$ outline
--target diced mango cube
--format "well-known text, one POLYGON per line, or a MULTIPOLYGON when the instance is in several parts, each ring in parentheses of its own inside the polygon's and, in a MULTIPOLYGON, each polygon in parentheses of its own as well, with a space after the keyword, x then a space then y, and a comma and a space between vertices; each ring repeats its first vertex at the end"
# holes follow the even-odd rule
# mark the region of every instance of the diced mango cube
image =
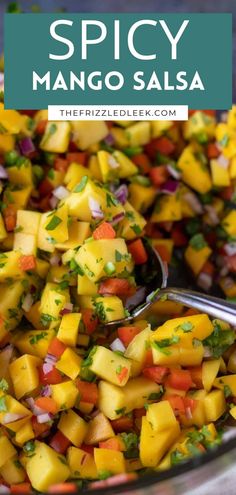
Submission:
POLYGON ((124 454, 121 452, 109 449, 95 448, 94 451, 94 458, 96 466, 98 473, 102 474, 104 471, 108 471, 113 474, 117 474, 124 473, 126 470, 124 454))
POLYGON ((78 375, 80 371, 81 367, 82 358, 75 352, 71 349, 67 348, 56 363, 56 368, 70 378, 74 380, 78 375))
POLYGON ((44 443, 36 441, 35 446, 34 455, 28 458, 27 462, 26 467, 27 474, 34 489, 43 492, 47 491, 50 486, 57 483, 63 482, 69 477, 70 473, 69 467, 67 465, 65 458, 57 453, 57 452, 50 447, 44 443))
POLYGON ((70 409, 69 411, 63 412, 60 418, 58 425, 58 429, 78 448, 83 442, 85 437, 88 430, 88 424, 80 416, 70 409))

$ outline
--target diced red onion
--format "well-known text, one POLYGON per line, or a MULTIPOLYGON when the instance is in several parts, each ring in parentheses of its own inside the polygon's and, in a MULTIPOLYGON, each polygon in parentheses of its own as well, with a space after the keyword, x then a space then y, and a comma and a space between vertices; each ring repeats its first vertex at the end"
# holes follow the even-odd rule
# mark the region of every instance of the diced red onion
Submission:
POLYGON ((229 164, 229 160, 230 159, 226 158, 222 153, 216 160, 219 166, 220 165, 222 168, 227 169, 228 169, 229 164))
POLYGON ((118 351, 123 352, 125 351, 125 347, 122 341, 118 338, 116 338, 110 345, 110 349, 111 347, 112 351, 118 351))
POLYGON ((175 194, 178 188, 179 184, 179 182, 171 179, 168 179, 160 188, 161 192, 168 194, 175 194))
POLYGON ((198 286, 202 288, 203 290, 207 291, 211 288, 213 280, 211 275, 203 272, 199 274, 197 281, 198 286))
POLYGON ((46 374, 50 373, 53 370, 54 366, 52 363, 47 362, 43 364, 43 373, 46 374))
POLYGON ((3 418, 3 424, 7 425, 7 424, 15 422, 28 416, 24 414, 8 413, 6 413, 3 418))
POLYGON ((28 312, 32 306, 34 301, 34 300, 31 294, 29 293, 27 293, 27 294, 24 298, 22 305, 22 307, 23 311, 28 312))
POLYGON ((100 205, 99 202, 92 197, 90 196, 88 199, 89 206, 91 213, 93 219, 103 219, 104 217, 104 213, 103 213, 100 205))
POLYGON ((57 361, 57 357, 49 353, 47 355, 46 353, 45 359, 45 363, 54 365, 57 361))
POLYGON ((41 424, 46 423, 50 421, 51 421, 52 417, 53 416, 49 413, 44 413, 37 416, 37 422, 41 424))
POLYGON ((112 220, 108 223, 111 223, 111 225, 115 225, 119 223, 124 218, 125 214, 126 213, 122 212, 114 216, 112 220))
POLYGON ((195 213, 200 214, 204 213, 203 212, 203 208, 202 205, 195 194, 189 191, 183 195, 183 199, 185 200, 195 213))
POLYGON ((11 492, 10 488, 5 485, 1 483, 0 486, 0 494, 6 494, 11 492))
POLYGON ((33 142, 31 138, 29 137, 24 137, 19 143, 20 150, 21 152, 24 156, 28 156, 33 152, 35 151, 35 147, 33 142))
POLYGON ((25 400, 31 409, 34 407, 34 403, 35 403, 34 399, 31 397, 27 398, 25 400))
POLYGON ((71 313, 73 310, 73 304, 71 303, 66 303, 63 309, 60 311, 60 315, 64 316, 63 315, 71 313))
POLYGON ((26 398, 26 401, 34 415, 37 416, 44 413, 45 411, 37 406, 36 407, 35 402, 33 398, 31 396, 30 398, 26 398))
POLYGON ((49 261, 50 263, 50 265, 54 266, 58 266, 60 262, 61 259, 59 255, 57 254, 55 254, 51 256, 49 261))
POLYGON ((228 256, 234 256, 236 253, 236 242, 232 242, 230 243, 226 243, 224 246, 224 250, 228 256))
POLYGON ((0 179, 8 179, 8 175, 7 171, 2 164, 1 166, 0 164, 0 179))
POLYGON ((173 222, 171 221, 164 221, 166 222, 162 222, 161 227, 162 225, 162 228, 168 232, 170 232, 171 231, 173 226, 173 222))
POLYGON ((212 205, 205 205, 205 209, 207 212, 212 225, 215 226, 219 224, 219 218, 215 209, 212 205))
POLYGON ((108 161, 109 166, 113 169, 115 169, 119 168, 119 164, 113 156, 111 156, 113 155, 109 156, 108 161))
POLYGON ((52 395, 52 391, 50 385, 46 385, 42 388, 41 393, 42 397, 50 397, 52 395))
POLYGON ((55 197, 59 200, 62 200, 69 196, 69 191, 63 186, 58 186, 58 187, 54 189, 52 193, 54 197, 55 197))
POLYGON ((52 195, 50 199, 49 198, 49 203, 51 208, 54 209, 56 208, 59 200, 54 196, 52 195))
POLYGON ((170 175, 177 180, 181 178, 181 172, 179 171, 170 164, 167 164, 167 169, 170 175))
POLYGON ((126 185, 124 184, 123 184, 115 191, 115 195, 117 199, 121 204, 125 204, 127 200, 128 196, 128 189, 126 185))
POLYGON ((222 112, 220 118, 221 122, 227 122, 228 116, 227 112, 222 112))
POLYGON ((104 138, 104 142, 109 146, 112 146, 114 144, 115 140, 112 134, 110 133, 104 138))

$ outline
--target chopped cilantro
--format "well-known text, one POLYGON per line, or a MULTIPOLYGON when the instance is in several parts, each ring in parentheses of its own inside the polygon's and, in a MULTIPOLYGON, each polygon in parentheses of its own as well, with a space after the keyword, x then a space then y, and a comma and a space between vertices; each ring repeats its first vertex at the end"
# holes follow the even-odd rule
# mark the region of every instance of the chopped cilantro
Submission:
POLYGON ((32 454, 35 450, 35 444, 33 440, 29 440, 31 441, 26 442, 23 447, 23 451, 28 454, 28 453, 32 454))
POLYGON ((214 328, 213 332, 203 341, 203 345, 209 348, 213 357, 218 358, 234 343, 235 339, 235 331, 233 330, 223 330, 218 322, 213 322, 214 328))
POLYGON ((47 231, 51 231, 55 229, 62 221, 57 215, 54 215, 50 221, 45 228, 47 231))
POLYGON ((197 233, 199 234, 195 234, 190 240, 189 243, 192 248, 197 251, 199 251, 205 247, 207 246, 207 244, 202 234, 201 233, 197 233))
POLYGON ((192 331, 194 327, 192 323, 190 322, 185 322, 174 329, 177 331, 178 330, 183 330, 184 333, 188 333, 192 331))
POLYGON ((0 390, 4 391, 2 392, 7 392, 7 391, 9 387, 8 382, 3 378, 1 378, 0 381, 0 390))
POLYGON ((119 415, 124 415, 126 410, 126 407, 122 407, 124 408, 116 409, 115 412, 118 416, 119 415))
POLYGON ((112 206, 117 206, 119 203, 119 201, 111 194, 110 193, 106 193, 106 204, 108 208, 112 206))
POLYGON ((228 385, 224 385, 224 388, 223 389, 225 398, 227 398, 231 396, 233 396, 232 390, 231 389, 228 385))
POLYGON ((142 230, 139 225, 135 224, 133 225, 130 226, 130 227, 134 232, 136 235, 140 235, 142 232, 142 230))
MULTIPOLYGON (((43 339, 47 336, 47 333, 46 332, 42 332, 39 334, 34 335, 30 338, 29 343, 32 345, 37 344, 37 342, 43 339)), ((42 320, 41 321, 42 323, 42 320)))
POLYGON ((0 412, 7 412, 6 399, 6 397, 5 396, 1 396, 0 399, 0 412))
POLYGON ((103 471, 99 471, 98 476, 100 480, 105 480, 113 475, 112 474, 110 471, 106 470, 101 470, 103 471))
POLYGON ((84 176, 74 189, 73 192, 77 193, 82 192, 85 188, 88 181, 88 176, 84 176))

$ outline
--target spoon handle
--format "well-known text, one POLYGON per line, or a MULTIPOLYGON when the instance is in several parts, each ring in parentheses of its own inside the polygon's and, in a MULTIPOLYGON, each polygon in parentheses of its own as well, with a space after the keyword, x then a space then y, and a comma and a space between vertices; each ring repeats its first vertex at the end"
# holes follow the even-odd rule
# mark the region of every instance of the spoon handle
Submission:
POLYGON ((236 327, 236 304, 219 298, 208 295, 203 294, 199 292, 186 289, 178 288, 167 288, 165 289, 161 289, 156 299, 160 299, 164 295, 166 295, 168 300, 180 303, 188 307, 194 308, 215 318, 220 319, 228 323, 232 326, 236 327))

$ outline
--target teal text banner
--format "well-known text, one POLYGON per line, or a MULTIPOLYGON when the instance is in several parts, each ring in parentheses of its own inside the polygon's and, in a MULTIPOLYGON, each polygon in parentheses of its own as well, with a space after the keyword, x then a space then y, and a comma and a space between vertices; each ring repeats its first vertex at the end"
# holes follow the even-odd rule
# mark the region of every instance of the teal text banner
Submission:
POLYGON ((4 30, 5 78, 5 108, 32 109, 46 108, 50 105, 187 105, 193 109, 229 109, 232 103, 232 14, 199 14, 180 13, 166 14, 160 13, 120 14, 83 13, 75 14, 6 14, 4 30))

